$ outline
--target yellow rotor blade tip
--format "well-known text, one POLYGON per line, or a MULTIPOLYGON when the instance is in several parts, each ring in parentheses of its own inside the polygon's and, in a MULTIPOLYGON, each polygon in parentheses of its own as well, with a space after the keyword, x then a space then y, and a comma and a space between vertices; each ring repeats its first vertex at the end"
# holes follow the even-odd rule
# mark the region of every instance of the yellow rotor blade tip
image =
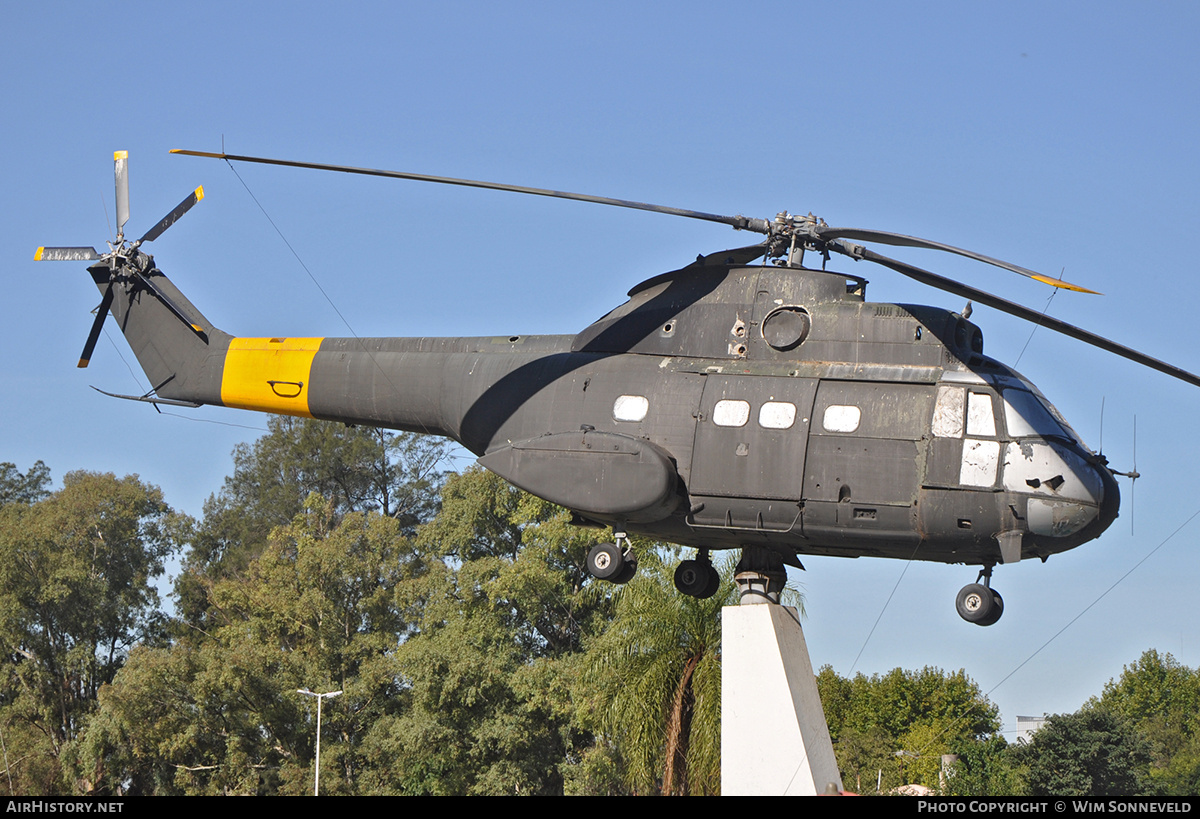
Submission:
POLYGON ((42 257, 45 248, 44 247, 38 247, 35 253, 35 260, 40 261, 42 257))
POLYGON ((202 200, 204 197, 204 191, 202 186, 198 186, 195 190, 195 194, 198 201, 202 200))
POLYGON ((1034 279, 1043 283, 1057 288, 1064 289, 1090 294, 1103 295, 1100 292, 1067 282, 1061 279, 1053 279, 1039 274, 1033 276, 1034 279))
POLYGON ((114 151, 114 160, 127 159, 128 155, 128 151, 124 150, 119 151, 114 151))

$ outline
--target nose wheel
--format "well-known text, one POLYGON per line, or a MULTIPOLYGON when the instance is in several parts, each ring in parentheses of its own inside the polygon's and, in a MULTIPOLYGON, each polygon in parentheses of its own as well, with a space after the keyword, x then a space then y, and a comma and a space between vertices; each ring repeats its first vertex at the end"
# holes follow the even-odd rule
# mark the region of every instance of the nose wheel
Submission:
POLYGON ((637 569, 637 559, 630 546, 630 542, 624 532, 614 532, 615 542, 598 544, 591 549, 587 557, 586 564, 588 572, 598 579, 618 584, 625 584, 635 576, 637 569))
POLYGON ((1001 595, 990 587, 992 568, 989 564, 980 572, 977 582, 964 586, 959 592, 956 599, 956 608, 959 614, 965 621, 982 626, 990 626, 997 622, 1003 614, 1004 603, 1001 595))

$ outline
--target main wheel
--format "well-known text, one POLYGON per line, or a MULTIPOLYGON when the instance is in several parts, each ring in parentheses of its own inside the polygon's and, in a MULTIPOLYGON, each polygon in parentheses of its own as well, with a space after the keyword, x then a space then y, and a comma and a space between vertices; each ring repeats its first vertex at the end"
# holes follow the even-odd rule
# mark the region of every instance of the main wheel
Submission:
POLYGON ((598 579, 613 581, 619 576, 626 567, 626 562, 619 547, 614 543, 601 543, 592 548, 588 555, 586 563, 589 573, 598 579))
POLYGON ((987 587, 974 582, 963 587, 958 594, 956 600, 956 607, 959 615, 968 622, 983 625, 989 625, 987 621, 995 608, 995 599, 991 590, 987 587))
POLYGON ((997 622, 1003 614, 1004 606, 1003 600, 1001 596, 997 591, 990 589, 993 600, 993 607, 989 615, 983 620, 979 621, 979 625, 984 626, 990 626, 997 622))
POLYGON ((683 560, 674 574, 674 582, 678 590, 682 593, 702 600, 711 597, 717 590, 719 586, 719 575, 711 564, 695 560, 683 560))

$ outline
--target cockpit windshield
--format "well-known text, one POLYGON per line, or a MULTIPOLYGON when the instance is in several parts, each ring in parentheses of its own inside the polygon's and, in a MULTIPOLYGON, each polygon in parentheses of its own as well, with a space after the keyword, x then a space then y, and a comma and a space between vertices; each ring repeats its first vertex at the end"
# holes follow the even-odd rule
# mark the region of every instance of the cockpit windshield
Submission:
POLYGON ((1002 397, 1007 428, 1010 435, 1015 438, 1028 437, 1057 438, 1072 442, 1081 443, 1078 437, 1060 418, 1057 413, 1050 409, 1039 396, 1021 389, 1008 388, 1002 391, 1002 397))

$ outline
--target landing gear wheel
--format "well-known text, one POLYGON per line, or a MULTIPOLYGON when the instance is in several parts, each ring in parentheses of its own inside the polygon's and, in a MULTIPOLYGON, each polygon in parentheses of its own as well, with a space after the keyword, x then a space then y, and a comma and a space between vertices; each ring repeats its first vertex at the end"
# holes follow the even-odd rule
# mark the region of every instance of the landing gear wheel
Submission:
POLYGON ((712 597, 719 588, 720 580, 719 575, 710 563, 694 560, 684 560, 679 565, 674 576, 674 582, 677 589, 682 593, 700 599, 706 599, 712 597))
MULTIPOLYGON (((956 600, 956 607, 959 615, 966 621, 980 625, 990 625, 996 619, 988 620, 996 608, 993 592, 988 587, 978 583, 973 583, 963 587, 958 594, 956 600)), ((997 620, 1000 614, 995 614, 997 620)))
POLYGON ((989 589, 993 600, 993 606, 989 615, 984 619, 977 622, 981 626, 990 626, 997 622, 1003 614, 1004 606, 1002 597, 997 591, 989 589))
POLYGON ((620 585, 626 584, 635 577, 638 567, 638 565, 632 554, 625 557, 624 566, 618 575, 611 579, 611 582, 620 585))
MULTIPOLYGON (((588 572, 598 579, 619 582, 628 582, 616 580, 628 566, 620 548, 614 543, 601 543, 593 547, 587 557, 586 565, 588 572)), ((635 563, 633 571, 637 571, 635 563)))

